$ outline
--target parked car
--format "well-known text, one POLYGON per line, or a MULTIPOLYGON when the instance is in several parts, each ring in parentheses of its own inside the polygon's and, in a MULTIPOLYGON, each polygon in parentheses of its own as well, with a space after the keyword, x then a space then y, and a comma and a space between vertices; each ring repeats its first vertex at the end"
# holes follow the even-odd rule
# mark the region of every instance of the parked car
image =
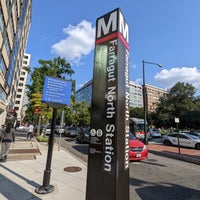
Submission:
MULTIPOLYGON (((45 130, 45 125, 42 125, 41 123, 40 128, 40 134, 43 134, 45 130)), ((36 125, 34 128, 34 132, 37 133, 38 126, 36 125)))
POLYGON ((148 156, 148 150, 145 144, 140 141, 137 139, 136 138, 131 132, 129 135, 130 142, 129 140, 129 144, 130 148, 129 154, 129 157, 130 161, 141 160, 146 159, 148 156))
POLYGON ((55 133, 58 134, 63 134, 65 130, 64 131, 64 126, 60 126, 58 124, 55 128, 55 133))
POLYGON ((177 147, 178 143, 178 137, 179 139, 179 145, 183 147, 189 147, 194 148, 200 150, 200 138, 184 132, 181 132, 177 133, 173 133, 166 135, 163 136, 163 143, 166 145, 176 145, 177 147))
POLYGON ((80 128, 78 131, 76 138, 77 141, 83 144, 84 143, 89 143, 89 138, 90 132, 89 128, 80 128))
POLYGON ((188 134, 191 135, 196 136, 200 138, 200 133, 198 132, 183 132, 188 134))
POLYGON ((78 132, 78 128, 76 127, 68 127, 68 128, 64 130, 64 134, 67 136, 73 137, 77 137, 76 136, 78 132))
POLYGON ((48 135, 50 135, 51 131, 51 126, 47 126, 45 134, 48 135))
POLYGON ((161 137, 161 134, 159 130, 157 129, 150 129, 150 133, 151 137, 161 137))
POLYGON ((24 126, 18 126, 20 127, 16 127, 16 131, 21 132, 26 132, 26 127, 24 126))

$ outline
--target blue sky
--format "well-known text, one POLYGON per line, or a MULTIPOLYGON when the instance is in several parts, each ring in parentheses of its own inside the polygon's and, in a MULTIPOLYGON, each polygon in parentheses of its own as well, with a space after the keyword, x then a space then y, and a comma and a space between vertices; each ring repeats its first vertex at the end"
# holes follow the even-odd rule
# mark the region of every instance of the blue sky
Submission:
POLYGON ((190 83, 194 85, 199 93, 200 85, 200 14, 199 10, 200 6, 200 0, 166 0, 168 1, 155 0, 76 0, 68 2, 64 0, 55 1, 51 0, 43 0, 41 1, 33 0, 32 19, 26 52, 31 54, 31 68, 39 66, 38 59, 52 59, 58 56, 65 57, 67 61, 71 63, 72 68, 75 72, 72 78, 76 80, 77 90, 86 82, 92 79, 93 72, 94 52, 94 38, 96 22, 97 18, 119 7, 121 10, 129 25, 130 51, 130 80, 142 85, 142 60, 163 64, 162 68, 153 65, 145 64, 145 73, 146 83, 166 89, 171 87, 178 81, 190 83))

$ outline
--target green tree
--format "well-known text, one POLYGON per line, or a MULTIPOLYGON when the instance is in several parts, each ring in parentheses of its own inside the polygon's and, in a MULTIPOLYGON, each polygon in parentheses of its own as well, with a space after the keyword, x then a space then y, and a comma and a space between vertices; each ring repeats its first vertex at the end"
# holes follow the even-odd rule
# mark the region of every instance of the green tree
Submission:
POLYGON ((75 114, 75 118, 76 122, 79 126, 86 127, 84 126, 89 126, 90 122, 90 119, 89 106, 87 106, 87 105, 84 101, 82 102, 76 102, 75 107, 74 105, 75 114))
MULTIPOLYGON (((174 118, 177 117, 183 122, 184 121, 184 117, 186 116, 188 112, 193 111, 196 109, 195 100, 195 96, 194 98, 195 93, 195 89, 191 84, 187 83, 178 82, 170 89, 168 91, 167 95, 161 98, 156 111, 156 123, 159 127, 162 126, 166 126, 170 127, 171 126, 175 126, 174 118)), ((183 127, 187 124, 180 123, 180 127, 183 127)))
POLYGON ((130 117, 133 118, 144 118, 144 110, 142 106, 142 108, 136 107, 131 107, 131 105, 129 109, 130 111, 130 117))
MULTIPOLYGON (((32 110, 32 120, 34 114, 33 112, 35 107, 39 108, 41 113, 40 115, 41 119, 38 120, 40 120, 47 121, 52 114, 52 109, 50 109, 45 104, 41 102, 42 98, 42 94, 45 76, 49 76, 62 78, 66 80, 67 78, 65 77, 69 77, 71 80, 71 76, 74 72, 71 68, 70 64, 66 62, 65 58, 58 57, 51 60, 39 60, 39 62, 40 66, 34 68, 30 78, 31 84, 27 86, 29 90, 28 97, 29 95, 30 102, 29 111, 26 112, 30 114, 32 110)), ((39 129, 40 129, 39 124, 40 126, 40 121, 39 121, 38 128, 39 129)))

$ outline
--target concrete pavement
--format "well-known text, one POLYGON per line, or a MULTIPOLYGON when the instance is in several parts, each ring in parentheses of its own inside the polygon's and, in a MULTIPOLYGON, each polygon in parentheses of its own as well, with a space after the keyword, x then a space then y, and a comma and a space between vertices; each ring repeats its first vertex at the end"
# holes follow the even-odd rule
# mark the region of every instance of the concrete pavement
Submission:
MULTIPOLYGON (((37 200, 60 200, 64 199, 77 200, 85 200, 86 184, 87 164, 70 152, 66 150, 58 149, 58 147, 55 143, 51 166, 52 171, 51 172, 50 185, 54 185, 55 189, 52 193, 46 194, 36 194, 35 189, 41 186, 43 182, 44 172, 46 166, 47 152, 48 146, 44 143, 39 143, 35 140, 29 141, 22 137, 17 137, 15 143, 13 143, 8 157, 8 161, 4 163, 0 163, 0 200, 31 200, 29 199, 37 200)), ((180 148, 181 156, 179 153, 177 147, 170 147, 158 144, 149 143, 148 148, 149 152, 171 157, 192 162, 196 164, 200 164, 200 151, 192 149, 180 148)))
MULTIPOLYGON (((37 200, 60 200, 64 199, 79 200, 85 200, 86 182, 86 178, 87 170, 86 163, 79 159, 74 157, 71 153, 63 150, 59 150, 55 144, 52 159, 51 167, 52 171, 51 172, 50 185, 52 185, 56 188, 53 192, 46 194, 37 194, 34 189, 42 186, 43 182, 44 172, 46 165, 47 152, 47 148, 46 144, 40 144, 35 141, 28 141, 24 140, 24 142, 21 141, 21 149, 23 145, 27 148, 34 149, 36 145, 40 153, 36 152, 34 157, 26 159, 19 159, 9 160, 4 163, 0 162, 0 200, 31 200, 29 199, 37 200)), ((20 145, 17 140, 14 145, 11 149, 11 154, 13 149, 20 145)))

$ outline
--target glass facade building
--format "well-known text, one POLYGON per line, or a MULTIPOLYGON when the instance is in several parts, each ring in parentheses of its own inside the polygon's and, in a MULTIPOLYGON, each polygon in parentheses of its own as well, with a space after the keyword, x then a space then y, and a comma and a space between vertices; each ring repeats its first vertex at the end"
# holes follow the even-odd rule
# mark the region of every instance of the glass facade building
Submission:
MULTIPOLYGON (((159 103, 159 98, 166 94, 166 93, 163 89, 149 85, 146 84, 147 96, 147 108, 149 112, 155 111, 158 101, 159 103)), ((131 81, 130 81, 129 85, 130 87, 129 91, 130 95, 130 106, 133 107, 143 107, 143 89, 142 85, 137 84, 131 81)), ((78 90, 76 92, 76 101, 79 102, 85 101, 88 104, 86 105, 90 105, 91 104, 92 96, 92 80, 85 84, 78 90)))
POLYGON ((130 82, 129 84, 130 88, 129 92, 130 94, 130 106, 133 107, 143 107, 143 91, 142 86, 131 81, 130 82))
POLYGON ((90 105, 91 104, 92 96, 92 80, 88 82, 83 85, 80 89, 76 91, 76 101, 78 102, 82 102, 82 101, 86 102, 87 105, 90 105))
MULTIPOLYGON (((142 90, 142 86, 134 83, 135 82, 130 81, 130 106, 135 107, 143 107, 143 101, 142 90)), ((80 89, 76 91, 76 101, 79 102, 84 101, 89 105, 91 104, 92 96, 92 80, 83 85, 80 89)))
POLYGON ((10 109, 14 109, 15 100, 20 76, 20 71, 22 64, 26 46, 31 21, 32 5, 32 0, 1 0, 0 3, 0 125, 4 123, 7 113, 10 109))

